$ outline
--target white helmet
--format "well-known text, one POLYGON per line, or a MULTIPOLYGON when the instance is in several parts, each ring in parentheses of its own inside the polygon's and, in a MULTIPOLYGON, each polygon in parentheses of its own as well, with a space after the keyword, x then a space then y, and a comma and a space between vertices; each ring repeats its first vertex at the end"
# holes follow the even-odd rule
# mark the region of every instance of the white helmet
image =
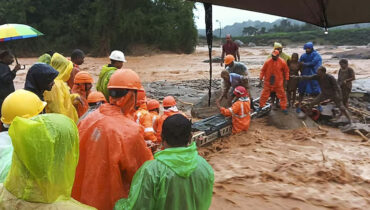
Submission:
POLYGON ((112 60, 124 62, 128 62, 125 59, 124 53, 123 52, 118 50, 113 50, 115 51, 112 51, 109 57, 112 60))

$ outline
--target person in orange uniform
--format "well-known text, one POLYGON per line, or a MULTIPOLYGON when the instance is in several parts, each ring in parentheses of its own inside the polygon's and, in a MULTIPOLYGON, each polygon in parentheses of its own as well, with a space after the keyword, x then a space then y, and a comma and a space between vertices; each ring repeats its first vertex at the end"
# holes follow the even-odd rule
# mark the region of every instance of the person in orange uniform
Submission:
POLYGON ((89 205, 101 210, 112 210, 117 199, 127 198, 133 176, 145 161, 154 159, 152 153, 146 146, 143 135, 143 128, 132 120, 129 115, 135 110, 136 98, 137 91, 143 91, 139 76, 133 71, 129 69, 118 70, 113 73, 108 84, 109 99, 110 103, 103 104, 78 124, 80 139, 80 153, 79 162, 76 171, 76 175, 72 193, 72 197, 81 202, 89 205))
POLYGON ((158 121, 160 117, 159 115, 160 111, 160 105, 159 101, 155 100, 156 99, 152 99, 147 102, 147 106, 151 119, 155 133, 156 133, 158 125, 158 121))
POLYGON ((221 114, 227 117, 231 116, 232 118, 232 133, 235 134, 243 131, 247 131, 249 128, 251 119, 250 114, 250 108, 251 102, 248 96, 248 92, 243 86, 239 86, 235 88, 233 92, 237 99, 233 104, 232 107, 228 108, 228 109, 220 106, 219 102, 217 101, 216 105, 220 110, 221 114))
POLYGON ((175 114, 181 113, 178 109, 176 105, 177 104, 176 101, 173 96, 168 96, 163 99, 163 106, 164 110, 163 115, 159 118, 157 126, 157 142, 160 143, 161 143, 162 139, 161 135, 162 133, 162 129, 163 123, 167 118, 167 117, 171 116, 175 114))
POLYGON ((105 97, 102 92, 96 91, 90 91, 92 92, 88 95, 87 102, 89 106, 88 110, 86 111, 84 115, 79 118, 79 122, 83 120, 85 118, 91 113, 100 107, 102 104, 107 103, 105 97))
POLYGON ((87 100, 88 96, 90 93, 94 81, 92 77, 88 72, 84 71, 80 71, 75 75, 74 84, 72 89, 72 93, 77 93, 80 97, 79 103, 75 104, 74 105, 78 113, 79 118, 83 116, 87 111, 89 107, 87 100))
POLYGON ((153 142, 156 142, 156 137, 151 116, 148 111, 147 108, 147 100, 145 91, 141 91, 143 92, 138 92, 137 97, 137 103, 138 109, 135 113, 135 121, 139 124, 144 127, 144 138, 148 146, 152 145, 153 142))
POLYGON ((264 80, 264 86, 261 94, 260 101, 260 106, 258 110, 265 106, 266 102, 270 96, 270 92, 276 92, 277 97, 280 99, 280 104, 281 108, 285 114, 288 114, 287 109, 287 99, 284 88, 284 83, 289 80, 289 69, 286 63, 283 59, 279 58, 279 50, 274 50, 272 54, 272 58, 268 59, 264 64, 261 70, 260 77, 260 85, 262 84, 262 80, 264 80))

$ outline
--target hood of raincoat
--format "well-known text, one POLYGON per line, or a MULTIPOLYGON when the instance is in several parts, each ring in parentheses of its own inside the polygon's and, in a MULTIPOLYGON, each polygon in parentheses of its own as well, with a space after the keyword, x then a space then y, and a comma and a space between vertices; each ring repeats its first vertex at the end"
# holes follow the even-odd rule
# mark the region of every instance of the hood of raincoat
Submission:
POLYGON ((192 172, 196 169, 198 163, 197 158, 198 154, 195 142, 193 142, 190 146, 186 147, 182 147, 170 148, 166 149, 155 154, 154 157, 157 160, 161 162, 173 170, 178 176, 185 177, 185 178, 190 176, 192 172))
POLYGON ((103 66, 101 71, 99 75, 99 79, 96 88, 97 90, 103 93, 107 101, 109 101, 109 95, 108 88, 107 88, 109 80, 111 76, 117 69, 116 67, 112 67, 107 64, 103 66))
POLYGON ((52 203, 56 201, 69 199, 71 196, 71 192, 75 176, 75 172, 79 157, 79 140, 77 127, 73 121, 64 115, 58 114, 43 114, 30 119, 16 117, 9 129, 9 134, 12 140, 14 150, 11 168, 4 184, 5 188, 16 197, 25 201, 43 203, 52 203))
POLYGON ((46 64, 50 64, 51 60, 51 56, 47 53, 46 53, 42 55, 41 55, 38 60, 38 62, 45 63, 46 64))
POLYGON ((48 85, 58 76, 59 72, 49 65, 42 63, 35 63, 29 70, 26 77, 26 80, 24 89, 32 92, 39 96, 40 99, 43 100, 43 95, 44 91, 48 89, 48 85))
POLYGON ((310 48, 310 49, 314 49, 314 46, 312 42, 307 42, 304 46, 304 50, 310 48))
POLYGON ((73 67, 73 63, 67 59, 62 55, 58 53, 54 53, 54 54, 51 59, 50 65, 59 72, 59 74, 56 79, 59 79, 65 82, 66 82, 69 80, 73 67))
POLYGON ((277 42, 274 42, 274 49, 279 48, 283 48, 282 44, 277 42))

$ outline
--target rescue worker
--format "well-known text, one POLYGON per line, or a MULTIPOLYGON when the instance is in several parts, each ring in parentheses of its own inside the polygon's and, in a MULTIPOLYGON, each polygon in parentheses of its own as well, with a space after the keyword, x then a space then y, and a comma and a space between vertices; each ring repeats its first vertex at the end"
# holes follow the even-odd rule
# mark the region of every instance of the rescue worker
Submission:
POLYGON ((116 210, 126 209, 130 210, 133 209, 137 210, 144 209, 177 209, 208 210, 211 203, 213 194, 214 174, 212 167, 198 154, 195 141, 190 145, 188 145, 192 137, 191 130, 191 122, 181 114, 176 114, 169 117, 164 121, 163 126, 162 138, 165 149, 155 154, 155 159, 147 162, 138 170, 132 182, 128 199, 122 199, 117 202, 115 206, 116 210))
MULTIPOLYGON (((227 34, 226 37, 226 42, 222 47, 221 61, 224 61, 225 55, 231 55, 235 58, 237 58, 237 61, 240 61, 240 58, 239 47, 235 42, 234 43, 230 34, 227 34)), ((223 66, 223 62, 220 62, 221 66, 223 66)))
POLYGON ((0 133, 0 183, 3 183, 7 175, 11 165, 13 150, 12 142, 7 131, 7 130, 12 123, 15 117, 31 118, 41 113, 46 105, 46 102, 42 102, 35 94, 31 92, 26 90, 21 89, 12 93, 5 98, 3 105, 1 108, 2 117, 1 115, 1 121, 4 125, 5 130, 0 133))
POLYGON ((249 97, 250 95, 250 90, 249 86, 248 77, 234 73, 229 73, 229 72, 225 70, 221 72, 221 77, 223 80, 223 92, 221 96, 218 100, 219 101, 221 101, 223 98, 228 99, 228 104, 231 105, 231 103, 235 96, 233 93, 234 89, 238 86, 243 86, 248 92, 249 97))
POLYGON ((315 105, 320 105, 320 103, 328 99, 331 99, 341 111, 341 114, 344 114, 347 118, 349 122, 349 124, 352 124, 352 119, 348 111, 344 105, 342 99, 341 89, 337 83, 336 79, 331 75, 326 73, 326 68, 322 66, 318 68, 318 70, 316 75, 306 76, 295 76, 293 77, 298 78, 301 80, 317 80, 320 86, 321 92, 309 105, 308 108, 308 113, 306 114, 310 115, 311 113, 312 107, 315 105))
POLYGON ((67 82, 68 86, 72 89, 73 88, 75 76, 80 72, 80 70, 79 66, 83 64, 84 62, 85 54, 82 50, 78 49, 74 49, 71 55, 71 60, 73 64, 73 69, 72 69, 70 77, 68 81, 67 82))
POLYGON ((147 102, 147 106, 149 113, 151 117, 152 122, 155 133, 157 132, 158 122, 158 121, 160 117, 159 115, 160 111, 160 105, 159 101, 155 100, 156 99, 152 99, 147 102))
POLYGON ((157 142, 160 143, 162 142, 162 129, 163 123, 166 119, 166 118, 175 114, 177 114, 181 113, 178 109, 176 105, 177 104, 176 101, 173 96, 166 96, 163 100, 163 109, 164 107, 163 116, 162 114, 158 121, 156 133, 157 135, 157 142))
POLYGON ((58 53, 54 53, 51 61, 50 65, 59 72, 58 76, 55 78, 54 83, 55 83, 50 91, 44 91, 44 100, 48 103, 45 109, 47 113, 58 113, 63 114, 69 117, 76 122, 78 121, 78 117, 77 112, 73 104, 77 104, 80 99, 78 94, 70 94, 70 90, 66 82, 69 78, 71 70, 72 70, 73 66, 72 62, 67 60, 65 57, 58 53))
MULTIPOLYGON (((15 79, 16 75, 16 73, 21 69, 21 65, 17 64, 12 71, 9 66, 10 65, 14 62, 14 58, 12 54, 8 51, 1 51, 0 49, 0 109, 1 107, 3 102, 6 97, 11 93, 15 91, 13 80, 15 79)), ((2 126, 0 126, 0 131, 2 130, 2 126)), ((1 114, 0 112, 0 116, 1 118, 1 114)))
POLYGON ((101 92, 97 91, 93 91, 88 95, 87 100, 89 107, 87 111, 83 116, 79 118, 79 122, 81 121, 85 118, 92 112, 99 108, 100 106, 101 105, 107 102, 104 96, 101 92))
POLYGON ((79 95, 81 100, 79 100, 77 104, 74 104, 78 114, 78 117, 82 117, 87 111, 89 107, 87 100, 88 96, 90 93, 94 81, 92 77, 88 72, 84 71, 81 71, 75 75, 74 84, 73 88, 72 89, 72 93, 77 94, 79 95))
POLYGON ((153 142, 156 142, 156 135, 153 127, 153 123, 152 118, 148 111, 147 106, 147 100, 145 91, 141 91, 137 93, 137 103, 138 109, 135 113, 135 117, 134 119, 139 125, 143 126, 144 130, 144 139, 148 146, 149 147, 153 146, 153 142))
MULTIPOLYGON (((289 55, 284 52, 283 51, 283 47, 281 43, 275 42, 274 43, 274 50, 278 50, 279 52, 279 57, 283 59, 287 64, 289 67, 289 65, 291 58, 289 55)), ((280 106, 279 101, 276 96, 276 92, 271 92, 270 96, 271 98, 272 104, 276 104, 275 105, 278 109, 280 106)), ((270 54, 268 58, 271 58, 271 56, 270 54)))
MULTIPOLYGON (((279 52, 279 57, 283 59, 287 64, 288 66, 289 64, 290 59, 291 61, 291 56, 290 56, 284 52, 283 51, 283 45, 281 44, 282 43, 274 42, 274 47, 273 45, 274 49, 272 50, 278 50, 279 52)), ((270 54, 268 58, 271 58, 271 56, 270 54)))
POLYGON ((355 74, 354 70, 350 67, 348 65, 348 60, 344 59, 342 59, 339 61, 340 67, 340 69, 338 73, 338 83, 341 89, 342 93, 343 102, 347 109, 349 107, 348 102, 350 92, 351 94, 352 86, 352 81, 355 80, 355 74))
POLYGON ((80 157, 76 172, 76 177, 72 192, 72 197, 81 202, 99 209, 104 210, 113 209, 114 205, 119 198, 127 198, 133 176, 145 161, 153 159, 152 153, 146 146, 143 135, 143 128, 132 120, 128 115, 132 113, 136 105, 136 93, 143 90, 139 77, 133 70, 126 69, 116 71, 109 80, 108 86, 110 98, 110 103, 105 103, 79 123, 78 126, 80 137, 80 157))
POLYGON ((240 62, 235 62, 235 57, 232 55, 227 55, 225 58, 225 62, 226 70, 230 73, 235 73, 241 75, 246 76, 250 75, 248 74, 248 70, 246 66, 246 65, 240 62))
POLYGON ((229 109, 220 106, 219 102, 215 103, 220 110, 221 114, 227 117, 231 116, 232 118, 232 133, 234 134, 238 133, 242 131, 247 131, 249 128, 251 119, 250 114, 251 107, 251 102, 248 96, 248 92, 243 86, 239 86, 234 89, 234 94, 237 98, 237 99, 232 105, 232 107, 228 108, 229 109))
MULTIPOLYGON (((322 59, 319 53, 315 50, 314 51, 314 46, 312 42, 309 42, 304 45, 304 49, 307 53, 302 54, 298 62, 302 62, 303 67, 301 75, 304 76, 309 76, 317 74, 318 67, 319 68, 322 64, 322 59)), ((300 113, 301 111, 300 107, 303 100, 304 95, 318 95, 320 92, 320 87, 317 81, 315 80, 303 80, 298 84, 299 100, 299 104, 297 108, 297 113, 300 113)))
POLYGON ((9 136, 11 137, 14 148, 13 157, 9 173, 5 180, 4 185, 0 184, 0 209, 54 209, 58 210, 93 209, 71 198, 71 192, 75 175, 76 168, 79 158, 79 144, 78 131, 74 122, 69 118, 60 114, 43 114, 29 119, 18 117, 14 119, 9 129, 9 136))
POLYGON ((112 74, 117 70, 122 68, 124 62, 128 62, 126 60, 123 52, 117 50, 113 50, 109 56, 111 63, 103 66, 101 71, 99 75, 99 79, 97 85, 97 90, 103 93, 107 100, 108 102, 109 100, 109 92, 107 86, 107 85, 112 74))
MULTIPOLYGON (((299 80, 296 78, 290 77, 290 78, 287 85, 287 93, 288 103, 288 107, 293 107, 295 103, 296 97, 296 93, 298 85, 299 80)), ((299 75, 302 71, 302 62, 301 64, 298 60, 298 56, 299 57, 297 53, 293 53, 291 57, 291 59, 288 65, 289 69, 289 75, 291 76, 296 75, 294 76, 299 76, 299 75)))
POLYGON ((265 106, 266 102, 270 96, 270 92, 276 92, 277 97, 280 99, 280 104, 281 108, 285 114, 288 114, 287 109, 287 100, 284 88, 284 83, 289 80, 289 69, 286 63, 283 59, 279 58, 279 51, 275 49, 272 53, 272 58, 267 60, 264 64, 261 70, 260 77, 260 85, 264 79, 264 84, 260 99, 260 105, 259 110, 265 106))
POLYGON ((40 99, 40 100, 44 100, 44 95, 43 95, 45 91, 51 91, 52 88, 54 84, 54 79, 58 76, 59 72, 49 65, 42 63, 37 63, 33 65, 32 65, 30 69, 28 70, 25 83, 24 89, 32 92, 36 94, 40 99))

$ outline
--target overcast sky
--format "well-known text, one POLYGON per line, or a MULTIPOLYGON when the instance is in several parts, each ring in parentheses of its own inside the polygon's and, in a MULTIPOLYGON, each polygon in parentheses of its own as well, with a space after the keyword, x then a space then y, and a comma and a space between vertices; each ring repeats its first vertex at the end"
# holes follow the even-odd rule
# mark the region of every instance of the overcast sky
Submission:
MULTIPOLYGON (((278 16, 268 15, 266 14, 254 12, 243 10, 236 9, 225 7, 217 6, 213 5, 213 28, 219 28, 219 23, 215 21, 219 19, 221 23, 221 27, 223 27, 227 25, 232 25, 233 23, 246 21, 249 20, 257 20, 271 22, 275 21, 275 20, 281 18, 278 16)), ((195 21, 196 25, 198 29, 205 29, 205 15, 204 8, 202 3, 196 3, 196 9, 194 9, 195 21)))

